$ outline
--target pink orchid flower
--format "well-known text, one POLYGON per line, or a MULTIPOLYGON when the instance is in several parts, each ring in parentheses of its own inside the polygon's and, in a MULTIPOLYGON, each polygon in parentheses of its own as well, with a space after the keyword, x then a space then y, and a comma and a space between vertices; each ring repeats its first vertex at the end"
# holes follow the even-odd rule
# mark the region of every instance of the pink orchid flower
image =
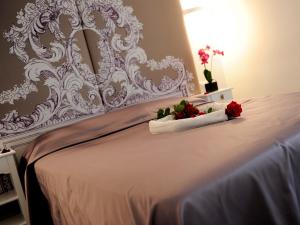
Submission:
POLYGON ((198 54, 200 57, 202 64, 208 64, 208 60, 210 56, 205 51, 205 49, 200 49, 198 52, 198 54))
POLYGON ((217 49, 215 50, 213 50, 213 54, 216 55, 218 54, 224 56, 224 52, 217 49))

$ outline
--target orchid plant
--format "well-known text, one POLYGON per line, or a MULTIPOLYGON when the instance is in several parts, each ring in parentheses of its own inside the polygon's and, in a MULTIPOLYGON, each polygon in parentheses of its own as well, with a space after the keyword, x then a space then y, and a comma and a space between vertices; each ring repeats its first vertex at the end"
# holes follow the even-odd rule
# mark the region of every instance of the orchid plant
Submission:
POLYGON ((212 83, 213 82, 212 73, 212 67, 213 57, 217 55, 220 55, 224 56, 224 52, 220 50, 217 49, 213 50, 211 48, 208 44, 206 47, 207 48, 200 49, 198 52, 199 58, 200 56, 201 64, 204 65, 204 70, 203 72, 206 79, 208 83, 212 83), (210 63, 210 70, 207 69, 207 66, 209 58, 211 58, 210 63))

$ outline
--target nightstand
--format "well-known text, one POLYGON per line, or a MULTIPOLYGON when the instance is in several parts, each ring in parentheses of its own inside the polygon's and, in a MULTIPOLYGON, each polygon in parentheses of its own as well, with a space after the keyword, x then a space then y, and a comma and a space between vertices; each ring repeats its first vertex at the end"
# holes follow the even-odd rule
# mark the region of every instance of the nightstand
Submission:
POLYGON ((203 94, 195 95, 194 97, 200 98, 206 101, 211 102, 229 101, 233 99, 232 90, 232 88, 223 88, 225 89, 220 89, 217 91, 205 94, 203 94))
POLYGON ((26 225, 27 216, 27 212, 24 193, 22 188, 17 169, 15 159, 15 150, 11 150, 5 153, 0 153, 0 174, 9 174, 13 185, 14 189, 0 195, 0 210, 6 215, 1 215, 0 224, 3 225, 26 225), (16 207, 12 207, 9 205, 16 205, 18 210, 15 210, 16 207), (12 210, 13 208, 13 212, 11 212, 12 210))

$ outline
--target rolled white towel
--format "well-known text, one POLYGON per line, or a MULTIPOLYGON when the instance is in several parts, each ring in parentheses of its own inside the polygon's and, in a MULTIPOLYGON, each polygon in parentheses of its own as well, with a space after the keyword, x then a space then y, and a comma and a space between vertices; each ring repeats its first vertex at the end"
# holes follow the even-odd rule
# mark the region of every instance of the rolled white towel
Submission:
POLYGON ((178 120, 174 120, 174 119, 173 115, 170 115, 161 119, 157 120, 151 120, 149 123, 149 129, 152 134, 157 134, 169 132, 181 131, 185 130, 199 127, 215 123, 222 122, 228 120, 228 118, 226 114, 225 113, 226 104, 220 103, 210 103, 204 105, 200 107, 199 108, 200 111, 206 111, 210 108, 213 108, 215 111, 208 114, 203 115, 192 118, 182 119, 178 120))

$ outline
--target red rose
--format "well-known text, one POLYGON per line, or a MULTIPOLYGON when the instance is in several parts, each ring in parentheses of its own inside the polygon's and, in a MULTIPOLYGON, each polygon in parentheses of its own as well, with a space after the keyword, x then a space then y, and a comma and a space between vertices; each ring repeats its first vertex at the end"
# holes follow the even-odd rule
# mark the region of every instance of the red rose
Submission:
POLYGON ((193 104, 189 103, 187 104, 186 105, 184 111, 187 118, 195 116, 199 113, 199 111, 195 106, 194 108, 193 104))
POLYGON ((241 104, 236 103, 238 102, 233 101, 229 104, 228 104, 226 109, 225 112, 230 120, 231 117, 232 118, 239 117, 242 111, 242 109, 241 104))
POLYGON ((184 116, 184 112, 179 112, 175 114, 175 118, 176 120, 180 119, 184 119, 185 115, 184 116))
POLYGON ((175 111, 171 113, 174 115, 174 116, 176 120, 188 118, 194 118, 198 116, 200 116, 206 114, 205 112, 200 112, 198 108, 193 105, 193 104, 186 101, 179 104, 174 106, 175 111))
POLYGON ((199 116, 207 114, 204 112, 199 112, 198 114, 199 116))

